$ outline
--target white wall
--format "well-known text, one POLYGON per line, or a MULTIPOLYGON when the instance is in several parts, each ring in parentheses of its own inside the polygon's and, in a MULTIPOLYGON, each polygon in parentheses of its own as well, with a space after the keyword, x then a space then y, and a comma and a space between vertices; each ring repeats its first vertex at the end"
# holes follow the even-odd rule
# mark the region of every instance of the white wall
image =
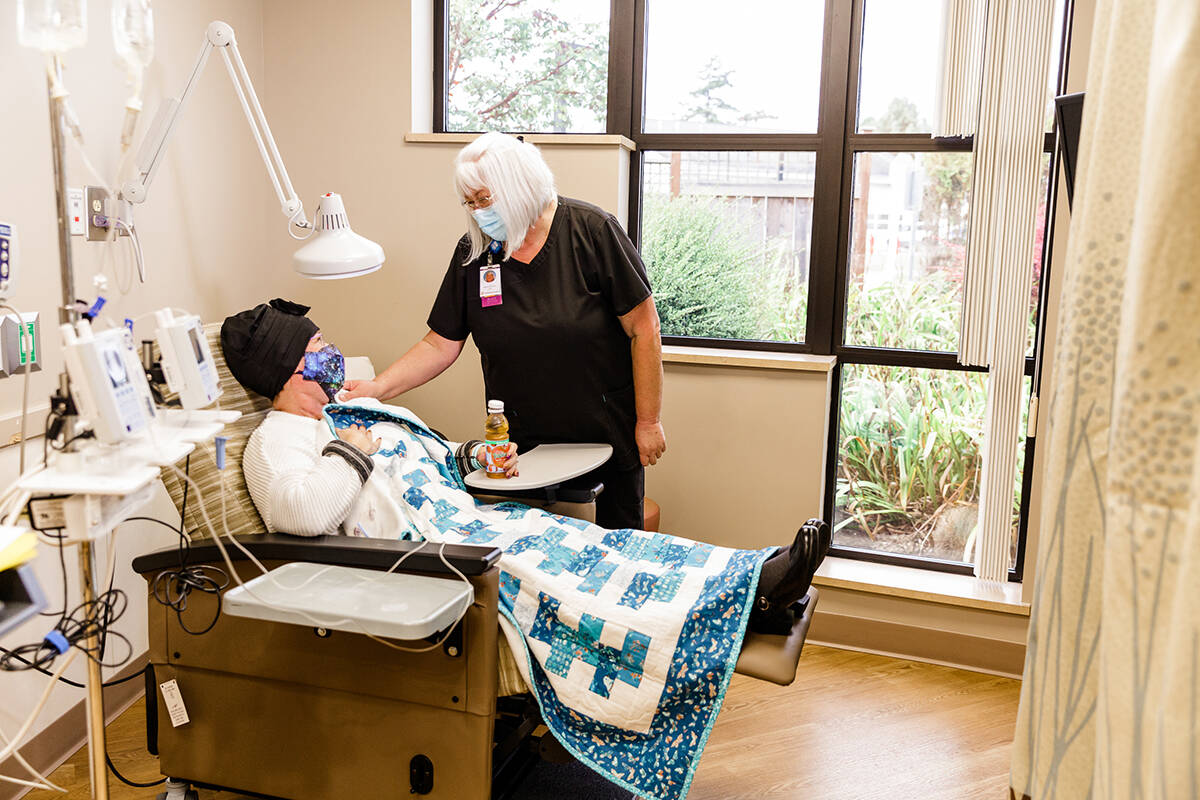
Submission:
MULTIPOLYGON (((255 147, 223 65, 212 60, 181 121, 147 203, 134 212, 148 264, 149 283, 119 291, 118 273, 128 282, 132 267, 126 241, 112 247, 73 239, 77 296, 93 299, 92 276, 101 270, 111 278, 104 317, 117 323, 166 305, 186 308, 212 320, 257 298, 241 280, 246 271, 270 272, 264 241, 271 235, 287 236, 255 147)), ((20 237, 19 286, 10 301, 21 310, 41 312, 44 369, 33 375, 31 405, 42 409, 61 369, 56 310, 61 296, 47 102, 42 56, 16 46, 14 3, 0 7, 0 75, 4 75, 0 167, 0 220, 17 224, 20 237)), ((162 96, 179 93, 190 74, 208 21, 221 18, 235 27, 252 79, 262 84, 262 12, 259 0, 208 0, 201 2, 162 2, 155 4, 157 55, 149 73, 140 139, 162 96)), ((116 65, 109 26, 110 1, 94 0, 89 4, 89 41, 86 47, 67 54, 65 81, 84 131, 87 152, 106 181, 113 181, 120 155, 117 143, 127 95, 123 71, 116 65)), ((129 593, 130 605, 115 629, 131 639, 135 656, 146 651, 145 583, 130 572, 129 561, 138 554, 173 542, 172 532, 144 523, 123 525, 116 538, 116 586, 129 593)), ((48 679, 35 673, 0 673, 0 727, 11 733, 24 720, 48 679)), ((57 549, 41 546, 33 568, 55 611, 63 602, 57 549)), ((34 731, 41 729, 81 699, 81 691, 63 686, 57 689, 34 731)), ((11 421, 20 408, 21 378, 0 380, 0 420, 11 421)), ((9 647, 40 639, 55 620, 41 617, 4 636, 0 644, 9 647)), ((0 449, 0 484, 6 486, 17 476, 17 447, 0 449)), ((74 151, 68 161, 68 181, 75 186, 93 182, 74 151)), ((67 552, 69 605, 79 603, 74 552, 67 552)), ((145 512, 170 521, 175 511, 164 495, 145 512)), ((39 460, 43 443, 30 441, 30 459, 39 460)), ((77 680, 83 675, 82 660, 68 674, 77 680)))

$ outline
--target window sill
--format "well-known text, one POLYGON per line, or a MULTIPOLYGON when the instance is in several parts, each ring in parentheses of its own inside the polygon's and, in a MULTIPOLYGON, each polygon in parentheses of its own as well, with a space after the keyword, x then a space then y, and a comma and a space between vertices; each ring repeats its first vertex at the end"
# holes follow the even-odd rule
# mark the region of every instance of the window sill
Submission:
POLYGON ((681 363, 819 372, 829 373, 836 364, 836 357, 815 355, 800 353, 781 353, 762 351, 664 345, 663 350, 663 362, 668 363, 681 363))
POLYGON ((816 586, 845 589, 872 594, 891 596, 1021 616, 1030 616, 1030 605, 1021 601, 1021 583, 999 583, 982 581, 974 577, 842 558, 830 557, 825 559, 813 581, 816 586))
MULTIPOLYGON (((609 145, 618 146, 632 152, 636 150, 636 144, 626 136, 607 134, 522 134, 525 140, 531 143, 541 145, 569 145, 586 146, 609 145)), ((424 144, 466 144, 472 142, 482 134, 474 133, 410 133, 405 134, 404 139, 405 143, 424 144)))

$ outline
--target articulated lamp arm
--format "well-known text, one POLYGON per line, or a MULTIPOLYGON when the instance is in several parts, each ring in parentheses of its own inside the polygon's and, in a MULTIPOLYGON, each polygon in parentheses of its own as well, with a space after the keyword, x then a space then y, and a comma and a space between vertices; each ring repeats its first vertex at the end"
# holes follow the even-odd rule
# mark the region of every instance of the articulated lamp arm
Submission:
POLYGON ((206 38, 181 98, 169 98, 163 102, 137 155, 137 175, 122 186, 121 194, 125 199, 135 203, 144 202, 149 188, 160 166, 176 123, 196 84, 214 48, 219 48, 277 196, 283 213, 290 223, 302 228, 312 228, 305 216, 302 203, 294 190, 237 46, 233 28, 225 22, 214 21, 207 27, 206 38))

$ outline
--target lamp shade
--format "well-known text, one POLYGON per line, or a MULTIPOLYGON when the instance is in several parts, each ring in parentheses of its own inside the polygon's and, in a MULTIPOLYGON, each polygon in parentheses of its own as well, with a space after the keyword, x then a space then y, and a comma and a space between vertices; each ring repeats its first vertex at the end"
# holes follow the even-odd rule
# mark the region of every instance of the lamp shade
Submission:
POLYGON ((384 251, 379 244, 353 232, 349 224, 341 196, 336 193, 327 193, 321 196, 317 210, 313 234, 301 248, 293 255, 295 271, 306 277, 316 279, 335 279, 353 277, 370 273, 380 268, 385 260, 384 251))

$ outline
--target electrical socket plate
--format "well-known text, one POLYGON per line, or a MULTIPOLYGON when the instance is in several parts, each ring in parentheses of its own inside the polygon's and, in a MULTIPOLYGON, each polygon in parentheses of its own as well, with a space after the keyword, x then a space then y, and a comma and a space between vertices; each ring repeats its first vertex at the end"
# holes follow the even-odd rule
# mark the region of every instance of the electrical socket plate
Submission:
MULTIPOLYGON (((106 221, 110 217, 115 206, 119 206, 117 213, 121 213, 128 207, 128 203, 124 201, 113 203, 108 190, 103 187, 91 186, 84 186, 86 223, 86 241, 100 241, 107 240, 110 234, 108 225, 96 225, 97 220, 106 221)), ((118 236, 127 236, 129 232, 118 226, 116 232, 118 236)))
POLYGON ((104 214, 104 202, 109 194, 106 188, 93 186, 85 186, 85 211, 87 220, 86 231, 86 241, 105 240, 108 236, 108 227, 95 225, 97 218, 102 218, 104 214))

